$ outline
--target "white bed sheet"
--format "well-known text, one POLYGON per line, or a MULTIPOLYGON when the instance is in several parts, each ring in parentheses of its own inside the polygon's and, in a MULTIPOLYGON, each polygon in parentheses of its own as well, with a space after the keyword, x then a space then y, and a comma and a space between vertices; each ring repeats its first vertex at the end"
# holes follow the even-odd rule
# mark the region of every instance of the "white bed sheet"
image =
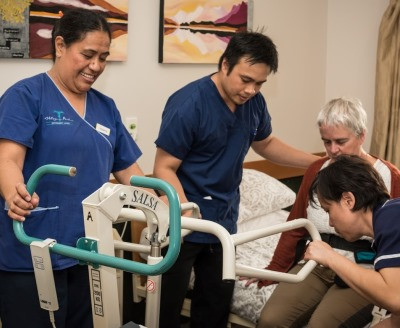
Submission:
MULTIPOLYGON (((245 281, 236 280, 234 293, 230 311, 236 314, 255 323, 258 319, 261 311, 264 305, 276 287, 276 284, 259 289, 255 283, 245 288, 245 281)), ((236 259, 237 263, 248 265, 258 268, 264 268, 270 262, 279 239, 280 235, 279 233, 237 246, 236 253, 236 259)), ((254 218, 245 222, 241 222, 238 226, 238 232, 249 231, 263 227, 285 222, 290 212, 283 210, 279 210, 274 212, 254 218)))

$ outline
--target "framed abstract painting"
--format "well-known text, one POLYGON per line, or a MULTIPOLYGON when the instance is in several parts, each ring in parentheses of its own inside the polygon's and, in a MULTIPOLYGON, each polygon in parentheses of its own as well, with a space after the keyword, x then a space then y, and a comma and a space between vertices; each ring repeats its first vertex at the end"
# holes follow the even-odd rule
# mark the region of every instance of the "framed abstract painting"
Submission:
POLYGON ((232 35, 237 32, 250 29, 252 24, 252 0, 215 0, 211 1, 203 0, 160 0, 159 58, 159 63, 217 63, 221 55, 224 51, 232 35))
POLYGON ((71 8, 85 8, 102 12, 110 25, 112 33, 112 39, 109 60, 116 61, 125 61, 127 57, 128 10, 129 0, 76 0, 72 1, 58 0, 0 0, 0 58, 51 58, 51 32, 55 22, 61 17, 63 12, 71 8))

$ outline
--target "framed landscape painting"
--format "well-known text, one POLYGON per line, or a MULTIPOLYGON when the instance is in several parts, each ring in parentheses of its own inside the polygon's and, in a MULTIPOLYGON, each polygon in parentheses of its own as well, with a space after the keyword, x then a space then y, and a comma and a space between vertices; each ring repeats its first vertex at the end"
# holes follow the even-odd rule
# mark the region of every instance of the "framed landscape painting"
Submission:
POLYGON ((109 60, 120 61, 127 60, 128 8, 129 0, 76 0, 72 1, 58 0, 0 0, 0 58, 51 58, 51 32, 55 22, 61 17, 62 13, 71 8, 84 8, 101 12, 104 14, 111 28, 112 34, 112 39, 109 60))
POLYGON ((252 0, 215 0, 211 1, 203 0, 160 0, 159 63, 217 63, 221 55, 224 51, 232 35, 237 32, 251 29, 252 0))

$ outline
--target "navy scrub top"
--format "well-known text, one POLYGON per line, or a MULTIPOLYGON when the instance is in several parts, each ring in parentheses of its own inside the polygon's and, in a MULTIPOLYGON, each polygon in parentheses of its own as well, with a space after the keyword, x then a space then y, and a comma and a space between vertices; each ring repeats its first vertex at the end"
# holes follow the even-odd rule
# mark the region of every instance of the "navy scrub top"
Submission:
MULTIPOLYGON (((236 233, 236 224, 238 216, 239 197, 239 186, 242 176, 242 167, 244 159, 252 142, 262 140, 268 137, 272 132, 271 119, 263 96, 259 93, 244 104, 238 107, 234 113, 226 105, 210 76, 206 76, 185 86, 170 97, 164 110, 159 135, 155 142, 157 146, 182 161, 177 174, 189 201, 197 203, 200 207, 203 219, 214 221, 222 225, 231 233, 236 233)), ((186 237, 185 240, 203 243, 211 243, 218 242, 217 238, 206 233, 194 232, 186 237)))
MULTIPOLYGON (((36 76, 20 81, 6 91, 0 99, 0 138, 11 140, 27 147, 23 173, 26 182, 36 169, 45 164, 57 164, 77 167, 76 177, 67 177, 55 175, 46 175, 40 180, 36 192, 40 198, 39 206, 24 222, 24 230, 28 235, 42 239, 49 238, 56 239, 58 243, 75 246, 76 240, 84 235, 82 200, 92 193, 109 180, 110 173, 127 168, 140 157, 141 152, 124 126, 119 113, 113 100, 92 88, 87 94, 85 116, 81 117, 72 107, 47 74, 43 73, 36 76)), ((0 198, 0 270, 15 271, 32 271, 32 263, 29 247, 20 243, 13 234, 12 221, 8 216, 4 200, 0 198)), ((74 265, 78 261, 52 253, 53 269, 61 269, 74 265)))

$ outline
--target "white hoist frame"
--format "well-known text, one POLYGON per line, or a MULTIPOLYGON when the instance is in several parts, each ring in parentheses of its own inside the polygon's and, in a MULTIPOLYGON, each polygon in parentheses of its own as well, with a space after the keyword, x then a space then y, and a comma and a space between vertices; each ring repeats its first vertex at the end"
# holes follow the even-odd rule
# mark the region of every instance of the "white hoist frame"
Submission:
MULTIPOLYGON (((139 209, 142 217, 144 216, 150 231, 155 232, 158 226, 158 241, 160 243, 166 239, 166 234, 168 229, 169 211, 168 206, 157 197, 141 188, 110 183, 106 183, 99 189, 82 201, 84 217, 85 235, 87 240, 96 241, 97 247, 96 251, 102 254, 113 256, 115 255, 115 243, 118 249, 127 249, 133 251, 141 251, 141 247, 119 241, 115 242, 113 232, 113 224, 121 222, 118 218, 124 206, 133 206, 139 209)), ((94 327, 114 328, 121 327, 121 311, 122 307, 119 303, 117 277, 117 270, 103 265, 96 267, 89 266, 89 273, 94 327)))
MULTIPOLYGON (((86 237, 99 240, 99 252, 113 254, 114 248, 150 254, 148 258, 148 264, 153 264, 161 261, 160 248, 168 244, 166 233, 168 226, 168 207, 153 195, 137 188, 110 184, 105 184, 100 190, 83 201, 84 208, 86 237), (140 245, 113 241, 111 231, 113 223, 122 222, 129 220, 147 222, 149 229, 147 239, 151 241, 151 245, 140 245), (158 203, 155 211, 153 207, 146 206, 144 200, 146 195, 158 203), (139 209, 122 208, 121 204, 134 206, 139 209), (101 220, 109 222, 97 222, 101 220), (94 213, 96 219, 92 218, 94 213), (143 202, 138 202, 140 198, 143 202), (136 197, 132 196, 136 193, 136 197)), ((284 231, 304 227, 308 229, 313 239, 320 239, 319 233, 311 222, 305 219, 300 219, 253 231, 230 235, 227 230, 215 222, 186 217, 181 217, 182 235, 187 234, 194 230, 213 234, 220 239, 223 249, 223 280, 235 280, 237 275, 290 282, 298 282, 303 280, 316 265, 316 261, 309 261, 296 275, 254 268, 236 263, 235 246, 253 240, 284 231)), ((95 272, 100 274, 101 286, 108 284, 113 287, 102 290, 101 311, 96 310, 101 300, 92 299, 94 312, 95 327, 106 327, 102 325, 105 321, 108 327, 118 327, 119 318, 109 319, 119 312, 115 269, 105 268, 98 268, 95 272), (113 272, 109 276, 105 274, 109 272, 113 272), (115 322, 115 326, 111 326, 111 322, 115 322), (105 299, 112 300, 106 303, 105 299)), ((147 293, 146 300, 146 327, 153 328, 158 328, 161 284, 161 275, 156 276, 148 276, 146 286, 147 293)), ((92 296, 95 291, 97 276, 90 275, 91 282, 92 296)), ((198 205, 191 203, 181 205, 186 209, 191 208, 198 212, 198 205)))
MULTIPOLYGON (((160 248, 168 244, 167 234, 169 217, 168 207, 159 198, 141 188, 107 183, 97 191, 88 197, 82 202, 84 211, 86 238, 97 241, 99 253, 114 255, 116 249, 120 249, 150 254, 148 258, 148 264, 153 264, 161 261, 160 248), (134 220, 147 222, 148 228, 147 239, 151 241, 151 245, 141 245, 114 241, 112 224, 127 221, 134 220), (127 208, 126 205, 135 207, 137 209, 127 208)), ((320 239, 319 233, 311 222, 306 219, 299 219, 258 230, 230 235, 225 228, 215 222, 186 217, 181 217, 182 236, 193 231, 210 233, 218 237, 223 247, 223 280, 235 280, 237 275, 267 279, 278 281, 297 282, 302 281, 312 270, 316 266, 316 261, 309 261, 296 275, 255 268, 235 263, 235 246, 249 241, 296 228, 305 227, 310 233, 312 239, 320 239)), ((96 328, 103 327, 112 328, 121 326, 121 317, 118 299, 117 273, 115 269, 104 266, 97 268, 89 268, 89 275, 91 288, 94 324, 96 328)), ((158 328, 161 275, 147 277, 146 326, 150 328, 158 328)), ((186 210, 189 207, 198 211, 197 205, 192 203, 184 204, 186 210)))
MULTIPOLYGON (((37 245, 38 264, 44 256, 43 250, 49 251, 66 256, 78 259, 93 266, 89 275, 91 285, 94 327, 119 328, 121 323, 121 316, 118 303, 117 273, 113 267, 132 272, 159 274, 169 269, 176 259, 179 249, 180 227, 213 234, 220 239, 223 249, 223 280, 234 280, 236 274, 263 279, 291 282, 298 282, 304 279, 316 265, 316 261, 309 261, 296 275, 252 268, 244 265, 235 265, 235 253, 234 246, 253 240, 281 232, 302 227, 307 228, 313 240, 320 240, 320 236, 314 225, 309 220, 299 219, 254 231, 231 235, 221 226, 211 221, 181 217, 182 226, 179 221, 179 207, 188 206, 198 214, 198 207, 194 203, 179 205, 179 198, 171 185, 156 179, 146 182, 140 177, 136 177, 138 185, 151 186, 164 189, 172 206, 170 210, 160 199, 142 189, 126 186, 107 183, 83 201, 86 237, 79 240, 76 248, 58 243, 54 240, 42 240, 25 234, 22 222, 13 221, 13 230, 18 240, 25 245, 37 245), (119 240, 114 241, 112 224, 133 219, 147 222, 149 232, 147 237, 151 242, 151 246, 126 243, 119 240), (151 266, 136 262, 131 265, 130 261, 115 258, 114 249, 142 252, 150 252, 150 260, 156 264, 151 266), (166 238, 169 222, 169 213, 174 219, 170 225, 171 245, 164 260, 160 255, 161 243, 167 244, 166 238), (134 206, 141 210, 124 209, 123 206, 134 206), (102 254, 96 254, 100 250, 102 254)), ((32 195, 41 177, 47 174, 55 174, 73 177, 77 170, 73 167, 51 164, 40 166, 33 173, 26 184, 28 192, 32 195)), ((148 298, 154 299, 149 304, 157 306, 156 316, 149 323, 149 328, 158 327, 158 311, 160 293, 159 288, 153 293, 149 293, 148 298)), ((47 303, 51 312, 59 307, 55 304, 47 303)), ((382 312, 379 320, 384 316, 382 312)))

